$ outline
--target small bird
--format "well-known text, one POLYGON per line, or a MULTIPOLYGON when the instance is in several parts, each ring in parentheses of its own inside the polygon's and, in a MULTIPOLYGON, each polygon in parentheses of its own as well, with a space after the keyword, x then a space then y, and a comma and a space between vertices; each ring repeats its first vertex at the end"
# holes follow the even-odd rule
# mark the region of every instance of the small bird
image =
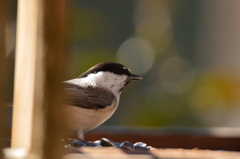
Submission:
POLYGON ((133 80, 141 80, 142 77, 132 74, 130 70, 121 64, 113 62, 102 62, 95 65, 82 74, 78 77, 64 82, 64 90, 66 93, 67 99, 66 103, 64 107, 64 114, 66 122, 66 126, 67 132, 74 136, 78 139, 82 141, 86 141, 84 138, 84 133, 97 127, 103 123, 113 115, 118 106, 120 98, 120 95, 127 84, 133 80))

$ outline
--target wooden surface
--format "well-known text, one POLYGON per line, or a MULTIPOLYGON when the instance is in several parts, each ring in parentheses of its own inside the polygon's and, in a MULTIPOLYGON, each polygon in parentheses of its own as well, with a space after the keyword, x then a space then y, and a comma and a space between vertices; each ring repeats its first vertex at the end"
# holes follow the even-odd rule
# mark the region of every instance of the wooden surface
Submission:
POLYGON ((165 159, 196 159, 194 158, 202 159, 209 158, 214 159, 229 158, 227 159, 233 158, 238 159, 236 158, 240 158, 240 152, 220 151, 202 150, 194 149, 190 150, 182 149, 155 149, 148 151, 125 151, 115 148, 81 148, 77 149, 73 148, 67 150, 67 155, 64 156, 63 159, 78 159, 82 157, 87 159, 89 158, 93 159, 98 158, 118 159, 121 158, 125 159, 127 158, 148 159, 154 159, 158 158, 165 159))
MULTIPOLYGON (((6 31, 8 28, 7 29, 7 24, 11 19, 10 17, 11 13, 11 2, 9 1, 1 1, 0 10, 0 77, 1 75, 0 82, 0 131, 0 150, 2 150, 4 146, 4 143, 1 141, 4 141, 6 128, 7 126, 7 121, 6 117, 7 115, 7 111, 5 107, 4 106, 4 101, 6 97, 7 87, 8 73, 9 70, 7 66, 9 65, 7 59, 7 48, 6 44, 8 36, 9 36, 6 31)), ((0 153, 0 159, 4 158, 3 157, 0 153)))
MULTIPOLYGON (((42 89, 43 85, 42 67, 43 63, 42 61, 43 51, 42 18, 42 6, 40 0, 18 0, 17 27, 17 38, 15 71, 14 88, 14 104, 13 115, 12 138, 12 148, 23 148, 29 150, 32 148, 32 135, 35 130, 37 130, 33 128, 33 117, 37 118, 42 113, 38 109, 38 113, 34 114, 34 108, 37 109, 41 104, 40 102, 42 97, 43 91, 42 89)), ((43 125, 42 124, 41 120, 39 120, 39 126, 43 125)), ((40 139, 39 142, 41 142, 41 135, 38 135, 40 139)), ((39 130, 38 134, 42 132, 39 130)))
POLYGON ((85 134, 85 139, 92 141, 98 140, 103 137, 107 138, 116 142, 130 141, 132 143, 141 141, 147 143, 148 146, 152 146, 158 148, 147 151, 124 151, 120 149, 114 148, 96 148, 90 147, 76 148, 72 148, 66 149, 66 154, 62 159, 76 159, 83 158, 100 159, 98 158, 106 159, 104 158, 113 159, 130 159, 134 158, 141 159, 154 159, 158 158, 165 159, 203 159, 207 158, 216 159, 221 159, 225 158, 230 159, 236 159, 240 158, 240 139, 239 135, 240 129, 238 128, 169 128, 148 128, 126 127, 101 127, 89 132, 85 134))
POLYGON ((44 58, 45 69, 44 98, 43 110, 44 112, 44 120, 46 121, 45 126, 43 151, 43 159, 59 159, 62 154, 62 150, 61 139, 63 135, 63 128, 62 111, 62 107, 64 102, 63 95, 62 86, 62 82, 64 78, 65 73, 66 55, 64 43, 64 39, 65 7, 65 0, 41 0, 44 5, 44 41, 46 49, 45 50, 45 60, 44 58))
POLYGON ((61 83, 63 79, 65 60, 64 37, 64 25, 65 21, 64 17, 65 11, 65 0, 18 0, 17 27, 17 36, 16 59, 15 69, 14 90, 13 125, 12 123, 12 148, 20 148, 35 154, 41 158, 48 159, 60 159, 62 147, 60 144, 60 140, 63 135, 60 130, 62 126, 60 118, 61 118, 61 106, 63 102, 61 83))
POLYGON ((101 127, 86 133, 85 138, 90 141, 100 140, 103 137, 107 138, 115 142, 119 142, 128 141, 132 142, 132 143, 141 141, 147 143, 147 145, 159 148, 179 148, 190 149, 197 148, 202 149, 219 150, 240 151, 240 128, 152 128, 130 127, 116 127, 112 126, 110 127, 101 127))

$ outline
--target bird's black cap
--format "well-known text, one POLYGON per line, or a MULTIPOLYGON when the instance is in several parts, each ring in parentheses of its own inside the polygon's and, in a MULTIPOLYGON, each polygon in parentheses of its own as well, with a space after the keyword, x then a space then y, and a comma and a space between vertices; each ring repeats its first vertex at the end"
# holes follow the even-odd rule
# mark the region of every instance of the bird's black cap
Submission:
POLYGON ((137 75, 131 74, 130 70, 123 65, 118 63, 112 62, 102 62, 100 63, 99 63, 95 65, 85 72, 78 77, 79 78, 83 78, 87 76, 92 73, 96 73, 102 71, 106 71, 120 75, 127 75, 132 80, 139 80, 143 78, 137 75))

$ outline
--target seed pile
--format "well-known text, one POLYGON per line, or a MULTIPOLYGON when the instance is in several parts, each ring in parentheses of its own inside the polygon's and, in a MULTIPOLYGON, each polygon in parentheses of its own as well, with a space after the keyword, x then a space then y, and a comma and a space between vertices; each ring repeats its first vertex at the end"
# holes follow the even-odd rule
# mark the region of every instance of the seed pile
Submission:
POLYGON ((74 140, 68 139, 68 143, 70 143, 64 146, 66 147, 70 146, 77 147, 88 147, 86 146, 95 147, 114 147, 126 150, 139 150, 143 151, 153 149, 153 147, 151 146, 147 146, 147 144, 142 142, 138 142, 134 143, 134 144, 128 141, 120 142, 114 142, 106 138, 101 138, 101 140, 97 140, 92 142, 93 141, 88 141, 88 143, 83 142, 78 140, 74 140))

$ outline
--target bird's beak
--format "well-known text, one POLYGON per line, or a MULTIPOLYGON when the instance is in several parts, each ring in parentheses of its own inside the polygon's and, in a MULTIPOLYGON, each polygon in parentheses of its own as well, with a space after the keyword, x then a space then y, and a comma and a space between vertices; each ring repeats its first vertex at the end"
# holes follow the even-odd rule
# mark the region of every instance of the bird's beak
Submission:
POLYGON ((142 77, 137 75, 131 74, 129 78, 132 80, 141 80, 142 78, 142 77))

